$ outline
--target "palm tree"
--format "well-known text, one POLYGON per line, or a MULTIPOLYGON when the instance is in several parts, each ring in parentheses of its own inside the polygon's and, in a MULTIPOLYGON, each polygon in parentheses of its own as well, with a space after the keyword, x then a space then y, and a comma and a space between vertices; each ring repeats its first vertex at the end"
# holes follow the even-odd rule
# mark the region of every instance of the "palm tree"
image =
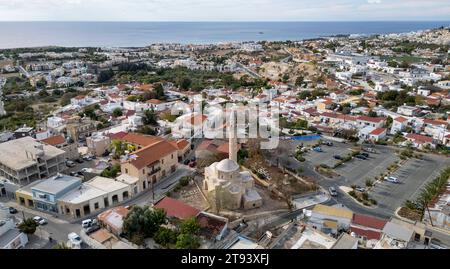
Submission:
POLYGON ((59 243, 52 248, 55 249, 71 249, 71 247, 67 246, 68 245, 63 242, 61 242, 59 243))

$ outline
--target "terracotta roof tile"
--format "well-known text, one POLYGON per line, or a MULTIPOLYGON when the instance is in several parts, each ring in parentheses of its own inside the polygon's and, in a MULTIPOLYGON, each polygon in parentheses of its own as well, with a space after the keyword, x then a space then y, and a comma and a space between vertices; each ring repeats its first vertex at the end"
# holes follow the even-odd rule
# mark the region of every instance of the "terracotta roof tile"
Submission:
POLYGON ((163 209, 166 213, 168 217, 174 217, 180 219, 187 219, 192 217, 196 217, 200 212, 201 211, 193 207, 175 199, 168 197, 166 197, 154 204, 154 208, 163 209))
POLYGON ((46 143, 46 144, 54 146, 62 144, 66 142, 65 138, 61 135, 56 135, 58 136, 53 136, 43 140, 40 142, 46 143))

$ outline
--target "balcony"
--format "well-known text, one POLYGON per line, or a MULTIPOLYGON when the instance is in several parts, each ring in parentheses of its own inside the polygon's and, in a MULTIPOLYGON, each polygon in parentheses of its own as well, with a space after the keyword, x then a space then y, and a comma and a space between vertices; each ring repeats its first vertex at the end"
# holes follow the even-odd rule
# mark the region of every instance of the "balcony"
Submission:
POLYGON ((153 168, 148 174, 148 176, 151 176, 159 172, 160 170, 161 172, 161 168, 159 167, 155 168, 153 168))

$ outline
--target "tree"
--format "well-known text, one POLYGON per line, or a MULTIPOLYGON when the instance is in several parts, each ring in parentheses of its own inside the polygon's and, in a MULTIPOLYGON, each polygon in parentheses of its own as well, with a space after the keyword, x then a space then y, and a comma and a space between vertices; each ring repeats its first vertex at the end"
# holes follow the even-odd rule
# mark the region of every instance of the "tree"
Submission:
POLYGON ((200 246, 200 242, 198 237, 194 235, 188 234, 181 234, 177 236, 176 248, 179 249, 196 249, 200 246))
POLYGON ((183 221, 181 224, 181 233, 185 234, 196 235, 197 235, 200 230, 200 226, 196 218, 192 217, 183 221))
POLYGON ((117 159, 124 154, 126 149, 124 144, 122 141, 118 140, 113 140, 111 143, 110 148, 114 155, 113 157, 116 159, 117 159))
POLYGON ((159 229, 161 225, 167 223, 166 215, 165 211, 160 209, 153 210, 147 206, 142 207, 138 206, 133 206, 131 210, 128 214, 124 219, 123 224, 123 232, 128 238, 132 238, 137 235, 141 235, 145 238, 154 236, 154 235, 159 229))
POLYGON ((100 83, 104 83, 109 81, 114 75, 114 71, 111 69, 110 69, 106 71, 101 71, 99 75, 98 74, 97 82, 100 83))
POLYGON ((121 108, 118 108, 114 109, 112 114, 115 118, 120 117, 123 115, 122 109, 121 108))
POLYGON ((152 110, 145 110, 144 112, 144 116, 143 118, 144 124, 155 125, 157 124, 157 117, 155 112, 154 109, 150 109, 152 110))
POLYGON ((305 91, 307 90, 300 92, 298 96, 300 98, 298 99, 304 100, 309 98, 310 96, 311 98, 311 92, 309 91, 305 91))
POLYGON ((162 84, 158 83, 155 87, 154 89, 155 95, 155 99, 164 100, 165 98, 164 90, 162 84))
POLYGON ((303 85, 304 81, 304 77, 302 76, 298 76, 296 79, 295 84, 296 86, 301 87, 303 85))
POLYGON ((116 178, 121 169, 119 164, 117 164, 110 168, 106 168, 101 174, 102 177, 111 178, 116 178))
POLYGON ((164 227, 160 227, 156 233, 154 237, 155 242, 165 247, 176 244, 178 235, 176 232, 170 229, 164 227))
POLYGON ((147 135, 151 135, 153 136, 157 134, 157 131, 153 128, 148 126, 144 126, 140 128, 135 132, 147 135))
POLYGON ((18 227, 20 231, 28 235, 30 235, 34 234, 38 225, 37 224, 33 219, 29 218, 28 219, 24 219, 22 223, 20 223, 18 227))
POLYGON ((67 246, 67 244, 63 242, 61 242, 59 243, 52 248, 55 249, 71 249, 71 247, 67 246))

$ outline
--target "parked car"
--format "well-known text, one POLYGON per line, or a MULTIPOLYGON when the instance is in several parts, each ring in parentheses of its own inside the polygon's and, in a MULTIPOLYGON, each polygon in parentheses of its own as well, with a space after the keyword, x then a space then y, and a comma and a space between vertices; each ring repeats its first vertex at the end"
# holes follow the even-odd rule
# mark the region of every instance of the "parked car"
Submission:
POLYGON ((196 161, 192 161, 189 163, 189 167, 193 168, 194 167, 197 165, 196 161))
POLYGON ((366 160, 368 158, 366 156, 359 154, 360 155, 356 155, 355 157, 362 160, 366 160))
POLYGON ((97 219, 87 219, 82 221, 82 226, 83 228, 87 228, 95 225, 98 225, 98 223, 97 219))
POLYGON ((188 159, 184 161, 184 165, 189 165, 190 161, 189 159, 188 159))
POLYGON ((362 192, 366 192, 366 189, 364 187, 358 186, 354 189, 357 191, 362 192))
POLYGON ((85 229, 85 233, 88 235, 93 233, 101 229, 100 225, 96 224, 94 225, 92 225, 86 228, 85 229))
POLYGON ((324 144, 331 147, 332 145, 333 147, 333 142, 327 141, 322 144, 324 144))
POLYGON ((12 207, 9 207, 9 213, 12 214, 17 214, 18 212, 18 210, 12 207))
POLYGON ((319 152, 323 152, 322 148, 321 147, 317 147, 313 149, 314 151, 319 152))
POLYGON ((92 157, 90 156, 84 156, 83 159, 85 161, 92 161, 92 157))
POLYGON ((36 216, 32 219, 39 225, 43 225, 47 224, 47 220, 39 216, 36 216))
POLYGON ((333 157, 338 160, 342 160, 343 159, 340 155, 337 155, 333 156, 333 157))
POLYGON ((330 187, 329 190, 330 195, 333 196, 337 196, 338 194, 335 188, 334 187, 330 187))
POLYGON ((373 148, 363 148, 364 151, 371 153, 376 153, 375 149, 373 148))
POLYGON ((84 163, 84 160, 80 158, 74 161, 77 161, 75 162, 82 164, 80 163, 84 163))
POLYGON ((66 164, 67 167, 71 168, 76 166, 75 162, 71 161, 67 161, 66 164))
POLYGON ((364 153, 359 154, 366 157, 367 158, 369 158, 370 154, 369 156, 369 153, 368 153, 362 152, 364 153))
POLYGON ((390 177, 385 177, 384 180, 392 183, 398 183, 398 179, 396 177, 388 176, 390 177))
POLYGON ((69 242, 71 246, 69 247, 76 248, 80 248, 82 243, 82 239, 81 238, 78 234, 74 233, 69 233, 68 236, 69 242))

